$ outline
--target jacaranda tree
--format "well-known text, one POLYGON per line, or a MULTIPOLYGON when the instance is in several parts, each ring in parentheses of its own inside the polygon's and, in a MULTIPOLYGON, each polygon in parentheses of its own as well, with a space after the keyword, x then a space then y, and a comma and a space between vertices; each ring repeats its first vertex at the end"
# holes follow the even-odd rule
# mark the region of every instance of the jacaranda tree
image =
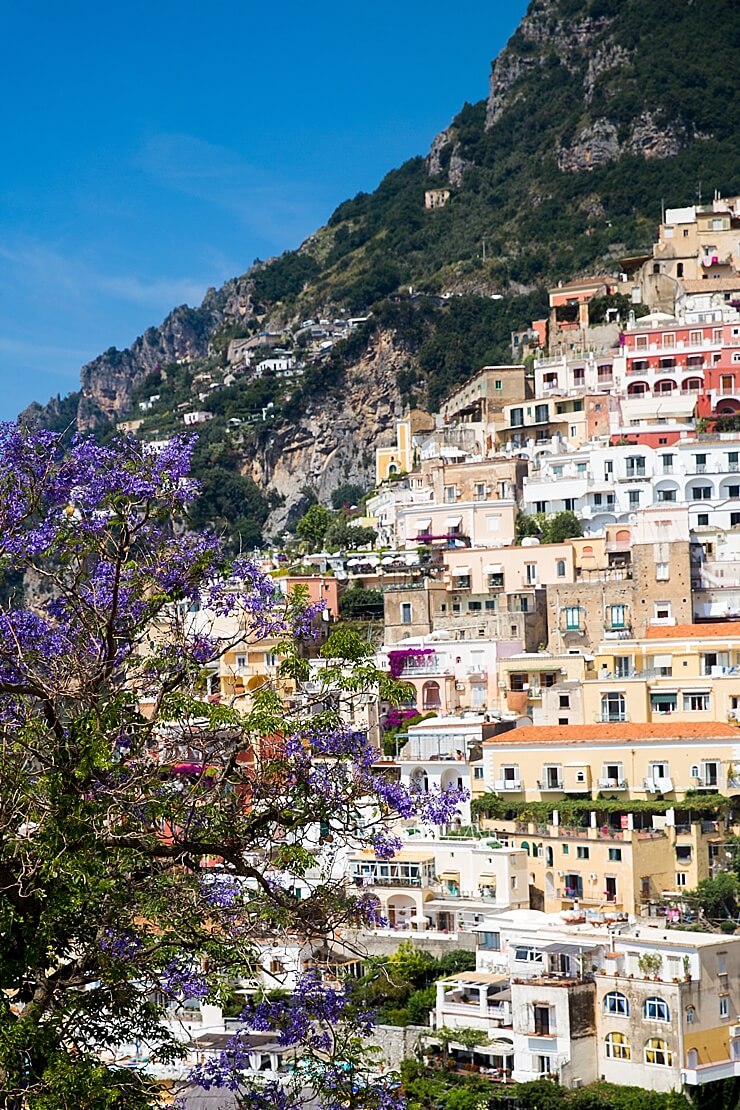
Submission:
MULTIPOLYGON (((366 846, 390 856, 399 845, 389 826, 401 817, 446 822, 459 799, 453 794, 414 796, 376 772, 368 737, 346 724, 348 703, 376 688, 392 700, 395 684, 377 673, 356 645, 327 660, 323 680, 332 693, 311 705, 296 697, 291 708, 269 684, 255 692, 246 711, 206 698, 203 676, 239 634, 239 642, 279 638, 284 675, 299 684, 306 677, 305 644, 317 614, 298 597, 282 602, 271 580, 244 559, 227 565, 217 538, 189 533, 182 523, 197 490, 188 477, 190 444, 177 439, 158 454, 127 438, 103 447, 79 437, 65 453, 55 434, 3 424, 0 428, 0 891, 0 1104, 5 1110, 114 1107, 139 1110, 161 1104, 149 1069, 114 1066, 121 1044, 143 1043, 150 1063, 175 1061, 183 1047, 163 1018, 168 1003, 195 998, 217 1001, 253 978, 265 940, 293 937, 324 943, 343 927, 378 921, 377 901, 339 880, 336 865, 345 849, 366 846), (294 891, 303 876, 303 899, 294 891)), ((289 999, 248 994, 240 1027, 220 1055, 204 1061, 190 1078, 206 1087, 229 1088, 244 1106, 384 1109, 397 1105, 393 1085, 376 1073, 365 1050, 370 1018, 354 1003, 349 989, 326 986, 319 973, 305 976, 289 999), (265 1084, 249 1074, 250 1032, 270 1030, 301 1062, 286 1079, 265 1084)))

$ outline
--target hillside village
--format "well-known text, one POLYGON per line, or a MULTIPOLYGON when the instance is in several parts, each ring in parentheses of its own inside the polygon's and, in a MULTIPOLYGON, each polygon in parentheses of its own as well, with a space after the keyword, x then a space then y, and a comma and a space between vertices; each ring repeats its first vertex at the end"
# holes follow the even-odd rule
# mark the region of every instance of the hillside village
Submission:
MULTIPOLYGON (((651 255, 622 260, 623 270, 552 288, 549 315, 511 338, 518 362, 478 369, 431 415, 415 409, 398 421, 395 442, 376 450, 376 489, 343 514, 364 542, 327 552, 308 531, 256 556, 288 597, 297 585, 324 606, 317 644, 343 622, 376 638, 376 664, 408 685, 407 703, 399 709, 374 696, 354 699, 354 723, 372 737, 381 773, 425 795, 453 786, 466 792, 456 820, 440 831, 417 821, 399 824, 402 846, 393 856, 365 851, 335 859, 336 878, 378 895, 382 917, 375 929, 329 939, 321 956, 298 940, 266 952, 263 986, 290 989, 303 969, 320 965, 328 977, 361 976, 366 957, 388 957, 406 940, 431 956, 468 952, 466 967, 439 980, 420 1023, 403 1017, 378 1033, 388 1066, 416 1053, 503 1084, 550 1078, 570 1089, 601 1080, 663 1091, 691 1089, 740 1075, 740 941, 735 881, 740 805, 740 197, 667 210, 651 255)), ((269 680, 291 705, 332 697, 326 658, 311 659, 311 681, 289 680, 281 673, 279 644, 238 645, 208 671, 210 700, 242 707, 269 680)), ((238 354, 251 376, 300 374, 298 352, 253 342, 238 354)), ((206 1008, 190 1017, 194 1060, 226 1029, 221 1011, 206 1008)), ((183 427, 207 420, 213 383, 202 380, 201 411, 188 404, 179 416, 183 427)), ((255 1068, 279 1075, 286 1062, 274 1045, 253 1061, 255 1068)), ((312 343, 328 343, 346 328, 306 320, 312 343)), ((296 891, 312 883, 310 873, 290 879, 296 891)))

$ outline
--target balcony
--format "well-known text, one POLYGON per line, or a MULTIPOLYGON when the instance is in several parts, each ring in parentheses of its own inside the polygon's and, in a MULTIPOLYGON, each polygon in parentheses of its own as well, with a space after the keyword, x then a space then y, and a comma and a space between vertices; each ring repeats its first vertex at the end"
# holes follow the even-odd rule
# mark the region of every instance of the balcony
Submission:
POLYGON ((644 790, 648 793, 660 794, 669 793, 674 790, 674 785, 671 777, 664 777, 656 778, 648 777, 643 780, 644 790))
POLYGON ((521 792, 524 788, 524 783, 519 779, 503 779, 494 781, 494 788, 496 792, 521 792))
POLYGON ((597 780, 599 789, 618 790, 628 790, 628 783, 626 779, 604 778, 600 778, 597 780))
POLYGON ((548 792, 550 791, 559 792, 563 791, 563 779, 556 780, 558 781, 542 780, 543 781, 538 780, 537 783, 538 789, 542 792, 548 792))

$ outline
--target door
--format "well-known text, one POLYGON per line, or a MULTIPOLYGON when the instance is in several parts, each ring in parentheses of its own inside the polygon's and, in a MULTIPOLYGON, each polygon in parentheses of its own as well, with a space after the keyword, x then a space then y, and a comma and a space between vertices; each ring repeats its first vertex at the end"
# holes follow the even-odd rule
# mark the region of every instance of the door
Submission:
POLYGON ((616 902, 617 898, 617 881, 615 877, 605 877, 605 889, 607 902, 616 902))
POLYGON ((534 1007, 534 1023, 535 1035, 542 1036, 548 1036, 550 1033, 550 1012, 549 1007, 536 1005, 534 1007))

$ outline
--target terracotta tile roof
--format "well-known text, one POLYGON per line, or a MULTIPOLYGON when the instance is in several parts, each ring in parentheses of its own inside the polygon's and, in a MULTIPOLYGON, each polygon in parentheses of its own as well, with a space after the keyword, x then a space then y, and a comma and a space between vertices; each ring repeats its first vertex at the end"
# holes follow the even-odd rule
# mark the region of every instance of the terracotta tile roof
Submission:
POLYGON ((740 638, 740 621, 724 621, 726 622, 710 623, 680 624, 672 626, 652 626, 647 629, 646 639, 665 639, 740 638))
POLYGON ((513 746, 526 745, 560 745, 612 743, 647 743, 658 740, 674 740, 678 743, 689 740, 716 739, 739 739, 740 729, 736 726, 718 722, 677 723, 663 722, 649 723, 619 723, 584 725, 544 726, 527 726, 511 730, 483 741, 483 745, 513 746))

